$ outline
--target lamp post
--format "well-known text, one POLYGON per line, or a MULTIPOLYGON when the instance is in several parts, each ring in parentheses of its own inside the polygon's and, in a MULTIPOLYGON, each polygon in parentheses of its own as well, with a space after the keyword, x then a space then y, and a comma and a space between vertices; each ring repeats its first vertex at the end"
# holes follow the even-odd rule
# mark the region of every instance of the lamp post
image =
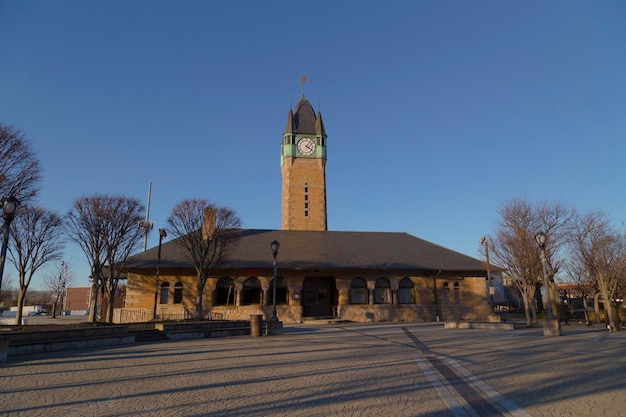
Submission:
POLYGON ((161 228, 159 231, 159 240, 157 256, 156 270, 155 281, 155 293, 154 297, 153 316, 153 320, 156 320, 157 314, 157 302, 159 290, 159 281, 160 267, 161 253, 162 241, 167 235, 166 230, 161 228))
POLYGON ((488 293, 488 300, 491 312, 493 313, 494 309, 493 297, 492 292, 492 286, 490 269, 489 252, 489 245, 488 241, 484 235, 480 240, 479 243, 485 246, 486 265, 487 269, 488 293))
POLYGON ((65 311, 66 292, 67 291, 65 282, 64 284, 63 282, 61 296, 61 301, 60 306, 61 304, 61 309, 60 311, 62 316, 65 311))
POLYGON ((280 245, 278 241, 274 240, 271 244, 271 249, 273 257, 273 306, 272 317, 270 321, 274 322, 278 321, 276 309, 276 298, 277 276, 277 264, 276 259, 280 245))
POLYGON ((4 224, 3 239, 2 246, 0 254, 0 288, 2 288, 2 281, 5 262, 9 238, 10 230, 10 225, 13 220, 15 216, 15 213, 20 203, 18 199, 13 196, 9 196, 2 199, 1 201, 3 213, 4 224))
POLYGON ((553 335, 561 335, 561 328, 559 320, 555 318, 551 307, 550 290, 549 280, 547 268, 547 262, 545 249, 547 238, 546 234, 542 231, 534 235, 540 249, 540 253, 544 283, 546 290, 546 316, 544 320, 544 336, 553 335))

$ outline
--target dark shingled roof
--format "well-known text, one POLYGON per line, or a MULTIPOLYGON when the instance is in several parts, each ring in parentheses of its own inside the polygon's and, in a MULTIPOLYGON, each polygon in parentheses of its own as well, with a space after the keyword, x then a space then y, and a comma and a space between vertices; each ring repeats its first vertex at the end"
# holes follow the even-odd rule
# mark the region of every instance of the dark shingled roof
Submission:
POLYGON ((296 105, 293 117, 293 133, 300 134, 307 134, 316 135, 316 117, 314 109, 308 101, 303 96, 296 105))
MULTIPOLYGON (((437 272, 441 271, 474 273, 482 275, 486 270, 486 263, 405 233, 271 230, 243 229, 236 247, 220 269, 271 269, 273 259, 269 244, 274 240, 280 241, 280 249, 277 257, 281 270, 394 270, 410 272, 437 272)), ((193 265, 185 250, 175 240, 162 244, 161 269, 193 269, 193 265)), ((146 268, 154 269, 157 255, 157 247, 127 259, 124 269, 131 272, 146 268)))

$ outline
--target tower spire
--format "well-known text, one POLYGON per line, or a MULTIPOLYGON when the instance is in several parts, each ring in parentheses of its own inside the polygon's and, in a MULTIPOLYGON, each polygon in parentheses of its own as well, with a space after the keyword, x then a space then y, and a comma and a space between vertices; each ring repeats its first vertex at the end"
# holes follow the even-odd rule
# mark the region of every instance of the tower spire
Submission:
POLYGON ((326 133, 320 112, 316 115, 314 108, 304 95, 304 84, 310 81, 305 74, 299 79, 302 86, 302 96, 296 105, 295 110, 290 108, 281 145, 282 207, 281 229, 286 230, 310 230, 327 231, 326 178, 325 170, 326 164, 326 133))

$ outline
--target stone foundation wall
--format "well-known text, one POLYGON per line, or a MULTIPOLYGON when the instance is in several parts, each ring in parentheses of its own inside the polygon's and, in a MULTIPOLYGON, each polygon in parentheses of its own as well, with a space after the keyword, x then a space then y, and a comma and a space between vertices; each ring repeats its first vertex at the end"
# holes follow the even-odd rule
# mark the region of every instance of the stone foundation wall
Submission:
MULTIPOLYGON (((267 321, 271 319, 272 315, 273 306, 241 306, 237 307, 229 306, 215 306, 210 309, 210 319, 229 320, 249 320, 251 315, 259 314, 263 316, 263 320, 267 321)), ((282 323, 300 323, 302 320, 302 306, 297 306, 277 305, 277 316, 282 323)))
POLYGON ((345 320, 357 322, 425 322, 434 320, 434 316, 430 308, 417 305, 349 305, 338 307, 338 318, 345 320))

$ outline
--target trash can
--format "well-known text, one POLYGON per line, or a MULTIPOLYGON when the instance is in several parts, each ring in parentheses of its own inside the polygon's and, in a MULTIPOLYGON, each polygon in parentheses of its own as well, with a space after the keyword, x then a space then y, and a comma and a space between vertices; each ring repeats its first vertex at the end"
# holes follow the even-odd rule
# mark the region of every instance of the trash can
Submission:
POLYGON ((250 315, 250 334, 251 336, 256 337, 261 336, 262 319, 263 315, 250 315))

